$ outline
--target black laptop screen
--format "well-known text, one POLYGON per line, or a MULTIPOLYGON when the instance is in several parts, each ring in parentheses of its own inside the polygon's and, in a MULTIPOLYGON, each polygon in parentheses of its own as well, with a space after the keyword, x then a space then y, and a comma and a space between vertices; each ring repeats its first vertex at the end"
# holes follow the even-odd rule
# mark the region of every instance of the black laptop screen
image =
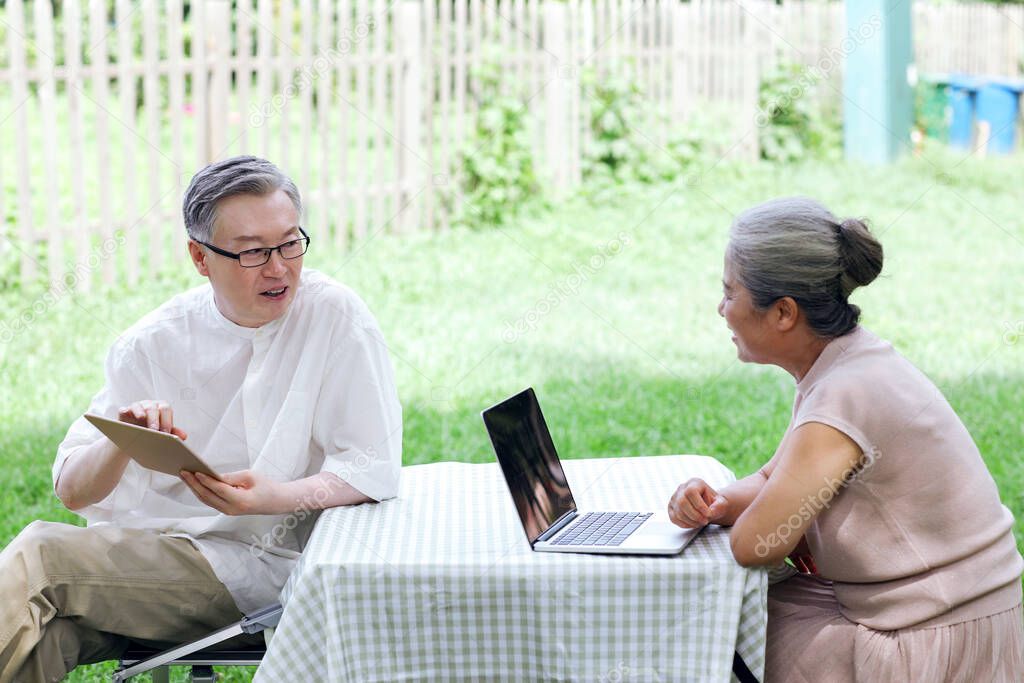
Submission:
POLYGON ((527 536, 531 544, 559 518, 576 507, 533 389, 528 389, 483 412, 483 417, 499 462, 527 536))

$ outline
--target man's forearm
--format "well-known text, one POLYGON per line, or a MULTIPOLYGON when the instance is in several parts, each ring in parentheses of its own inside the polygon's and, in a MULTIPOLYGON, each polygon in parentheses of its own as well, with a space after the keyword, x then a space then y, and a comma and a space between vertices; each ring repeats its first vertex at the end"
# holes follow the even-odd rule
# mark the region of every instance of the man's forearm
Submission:
POLYGON ((289 513, 302 509, 315 510, 347 505, 353 505, 372 501, 374 500, 356 489, 335 474, 328 472, 321 472, 306 478, 283 484, 282 509, 276 512, 289 513))
POLYGON ((66 460, 55 484, 55 492, 65 506, 70 510, 76 510, 103 500, 111 493, 121 479, 130 458, 107 438, 103 437, 97 441, 78 450, 66 460))
POLYGON ((738 518, 752 503, 767 481, 761 470, 737 481, 717 491, 729 501, 728 509, 724 517, 715 522, 723 526, 732 526, 738 518))

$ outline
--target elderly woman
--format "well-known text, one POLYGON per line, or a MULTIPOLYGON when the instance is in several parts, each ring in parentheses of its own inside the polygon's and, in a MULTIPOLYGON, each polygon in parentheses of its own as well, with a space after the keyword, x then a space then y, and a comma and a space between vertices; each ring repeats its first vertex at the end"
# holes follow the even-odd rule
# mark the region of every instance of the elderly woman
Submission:
POLYGON ((839 220, 813 199, 791 198, 766 202, 739 215, 732 227, 724 265, 724 296, 717 310, 726 320, 741 361, 779 365, 797 380, 792 419, 773 457, 758 472, 717 491, 696 478, 680 486, 669 503, 669 515, 678 526, 691 528, 711 523, 731 526, 731 546, 736 559, 743 566, 776 565, 791 555, 802 571, 769 588, 766 682, 817 683, 833 681, 1024 681, 1024 629, 1021 585, 1022 561, 1012 533, 1013 516, 1000 502, 997 488, 969 433, 935 385, 885 341, 858 324, 859 309, 847 301, 852 291, 873 281, 882 269, 883 249, 861 220, 839 220))

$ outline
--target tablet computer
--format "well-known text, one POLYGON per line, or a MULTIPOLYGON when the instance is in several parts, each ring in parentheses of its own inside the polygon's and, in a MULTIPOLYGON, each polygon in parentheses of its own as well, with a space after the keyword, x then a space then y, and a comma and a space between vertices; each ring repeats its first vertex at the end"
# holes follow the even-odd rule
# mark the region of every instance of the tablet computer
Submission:
POLYGON ((181 470, 200 472, 220 480, 220 476, 210 467, 183 441, 175 435, 88 413, 83 416, 121 449, 142 466, 155 471, 178 477, 181 470))

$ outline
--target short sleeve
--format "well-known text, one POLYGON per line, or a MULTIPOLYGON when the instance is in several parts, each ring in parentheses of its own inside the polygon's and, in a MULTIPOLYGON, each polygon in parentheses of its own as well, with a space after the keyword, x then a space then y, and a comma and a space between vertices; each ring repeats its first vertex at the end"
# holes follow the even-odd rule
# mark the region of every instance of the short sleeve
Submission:
POLYGON ((865 387, 860 385, 851 377, 828 383, 822 382, 815 386, 813 392, 803 402, 793 422, 793 430, 812 421, 827 425, 841 432, 854 441, 865 454, 874 453, 877 445, 870 437, 872 418, 870 412, 873 408, 872 398, 865 387))
MULTIPOLYGON (((121 407, 142 399, 153 398, 151 389, 134 356, 136 352, 125 342, 116 342, 107 353, 104 370, 105 384, 91 401, 87 412, 115 419, 121 407)), ((150 483, 149 471, 130 461, 120 482, 106 498, 97 503, 75 511, 89 521, 111 521, 118 510, 131 510, 137 507, 150 483)), ((57 454, 52 470, 52 478, 55 487, 66 461, 77 452, 103 438, 103 434, 82 416, 75 420, 57 450, 57 454)))
POLYGON ((314 439, 323 447, 325 458, 322 470, 333 473, 369 498, 379 501, 397 496, 402 456, 402 417, 389 356, 383 336, 371 316, 352 327, 334 350, 327 364, 327 374, 322 384, 313 424, 314 439))

